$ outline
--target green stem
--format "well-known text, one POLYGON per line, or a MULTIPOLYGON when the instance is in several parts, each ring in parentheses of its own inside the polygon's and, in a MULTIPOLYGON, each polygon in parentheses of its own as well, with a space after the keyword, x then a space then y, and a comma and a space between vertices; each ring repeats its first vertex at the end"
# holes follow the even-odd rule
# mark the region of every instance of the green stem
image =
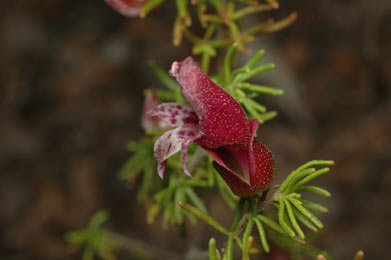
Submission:
POLYGON ((242 83, 237 83, 236 86, 242 89, 244 89, 253 92, 270 95, 281 95, 285 92, 281 89, 277 89, 266 86, 261 85, 257 85, 248 83, 240 82, 242 83))
POLYGON ((243 214, 243 211, 246 199, 242 197, 241 197, 239 201, 238 207, 232 224, 229 231, 233 233, 236 229, 243 214))
POLYGON ((265 55, 265 51, 262 49, 260 49, 253 55, 245 65, 244 67, 249 69, 253 69, 264 56, 265 55))
POLYGON ((237 45, 235 42, 228 50, 224 60, 224 69, 223 67, 224 75, 225 84, 226 86, 230 83, 231 79, 231 65, 232 59, 235 53, 236 47, 237 49, 237 45))
POLYGON ((195 170, 198 165, 202 160, 203 159, 205 154, 205 150, 203 150, 199 145, 190 160, 188 167, 189 171, 191 172, 195 170))
POLYGON ((294 191, 301 187, 310 181, 330 171, 330 169, 328 168, 324 168, 314 172, 306 177, 295 185, 291 190, 294 191))
POLYGON ((273 69, 276 66, 272 63, 267 64, 263 65, 262 65, 254 69, 247 73, 238 75, 234 80, 233 82, 236 83, 240 82, 244 82, 248 80, 256 75, 269 70, 273 69))
POLYGON ((265 252, 269 253, 270 252, 270 248, 267 241, 266 236, 266 235, 265 231, 261 222, 258 218, 254 218, 254 221, 257 227, 260 237, 261 242, 263 247, 265 251, 265 252))
POLYGON ((228 240, 226 250, 225 259, 228 260, 233 260, 233 235, 231 234, 228 236, 228 240))
POLYGON ((182 201, 178 203, 180 207, 181 207, 185 210, 191 213, 197 217, 201 219, 220 232, 228 236, 229 235, 230 235, 228 231, 219 223, 211 217, 205 213, 194 207, 182 201))
POLYGON ((292 188, 300 178, 306 176, 315 172, 315 168, 310 168, 298 172, 294 172, 288 176, 288 177, 284 182, 282 186, 281 184, 280 190, 285 194, 289 194, 292 190, 292 188), (282 189, 286 188, 285 189, 285 190, 282 189))
POLYGON ((312 222, 318 229, 322 229, 323 227, 323 225, 321 221, 317 218, 303 206, 302 205, 301 201, 292 197, 288 197, 288 200, 294 205, 296 209, 312 222))
POLYGON ((249 244, 248 246, 250 236, 252 231, 254 222, 254 218, 257 216, 258 210, 256 199, 256 197, 250 197, 248 201, 250 205, 250 210, 252 211, 250 215, 247 216, 248 220, 246 228, 244 232, 242 241, 243 245, 242 250, 242 258, 243 260, 247 260, 250 258, 248 257, 249 251, 249 244))
POLYGON ((279 222, 281 226, 284 230, 290 237, 294 237, 295 235, 294 231, 290 228, 288 224, 285 220, 285 207, 284 200, 282 197, 279 201, 279 209, 278 216, 279 222))
POLYGON ((248 222, 245 231, 244 231, 242 243, 243 243, 242 254, 242 259, 244 260, 248 260, 248 244, 249 238, 251 234, 253 227, 254 220, 254 216, 253 215, 249 215, 248 218, 248 222))
POLYGON ((242 9, 236 12, 232 15, 232 19, 236 20, 242 18, 242 17, 256 12, 260 12, 272 10, 274 8, 270 5, 266 4, 260 4, 262 5, 253 6, 249 6, 242 9))
POLYGON ((210 238, 209 243, 209 260, 218 260, 218 257, 216 251, 216 240, 214 238, 210 238))
POLYGON ((210 59, 210 55, 208 53, 204 52, 203 52, 202 56, 201 67, 202 71, 206 74, 208 74, 209 68, 210 59))

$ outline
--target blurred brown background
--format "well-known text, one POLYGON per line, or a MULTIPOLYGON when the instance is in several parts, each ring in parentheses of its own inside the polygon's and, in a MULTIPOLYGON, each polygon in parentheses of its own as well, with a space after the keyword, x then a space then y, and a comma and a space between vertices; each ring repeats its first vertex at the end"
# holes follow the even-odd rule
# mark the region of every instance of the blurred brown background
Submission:
MULTIPOLYGON (((171 61, 184 59, 190 52, 190 46, 183 44, 179 49, 171 45, 171 27, 175 10, 170 3, 145 20, 124 18, 113 11, 101 0, 91 1, 41 0, 36 1, 2 0, 0 5, 0 259, 74 259, 80 256, 69 251, 63 239, 64 232, 83 227, 94 212, 105 207, 111 212, 110 229, 163 250, 174 252, 182 260, 187 253, 206 249, 209 233, 216 234, 204 226, 190 227, 189 236, 184 240, 174 227, 163 231, 159 225, 149 226, 145 223, 145 209, 135 201, 136 187, 117 180, 116 174, 129 155, 125 148, 125 141, 138 139, 143 133, 139 121, 144 88, 161 86, 148 69, 147 60, 154 59, 167 70, 171 61)), ((268 107, 279 111, 280 117, 260 127, 259 138, 268 145, 276 157, 276 183, 291 170, 309 159, 332 159, 337 162, 331 173, 317 181, 333 193, 332 199, 319 200, 330 208, 330 213, 321 217, 326 227, 315 242, 318 246, 329 251, 335 259, 352 259, 356 250, 363 249, 370 260, 389 259, 388 249, 391 244, 390 107, 391 5, 388 0, 372 1, 356 0, 336 1, 291 1, 283 0, 279 11, 253 18, 249 23, 259 22, 270 16, 283 17, 294 11, 298 11, 299 19, 293 26, 283 31, 258 37, 256 42, 249 46, 254 50, 264 47, 266 54, 265 61, 274 61, 278 67, 258 78, 260 83, 283 88, 286 93, 283 97, 267 97, 262 100, 268 107)), ((206 194, 212 215, 228 225, 233 214, 219 197, 206 194)), ((133 259, 126 251, 119 251, 119 259, 133 259)))

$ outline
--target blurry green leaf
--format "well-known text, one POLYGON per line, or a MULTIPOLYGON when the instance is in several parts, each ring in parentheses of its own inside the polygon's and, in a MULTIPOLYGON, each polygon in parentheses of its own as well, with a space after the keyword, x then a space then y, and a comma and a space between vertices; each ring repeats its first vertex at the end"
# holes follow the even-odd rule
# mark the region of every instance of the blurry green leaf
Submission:
POLYGON ((149 209, 147 213, 147 222, 148 224, 152 224, 153 223, 156 216, 161 208, 161 206, 157 204, 153 204, 149 209))
POLYGON ((159 5, 166 1, 164 0, 148 0, 143 6, 140 12, 140 17, 143 18, 147 16, 153 9, 159 5))
POLYGON ((265 252, 269 253, 270 252, 270 248, 268 244, 265 231, 261 222, 258 218, 254 218, 254 221, 257 227, 260 238, 261 244, 262 242, 262 247, 264 248, 265 252))
POLYGON ((254 68, 264 56, 265 55, 265 51, 262 49, 260 49, 251 57, 245 65, 244 68, 249 69, 251 69, 250 70, 254 68))
POLYGON ((233 83, 236 83, 248 81, 248 80, 257 75, 266 71, 273 69, 276 66, 272 63, 268 64, 262 65, 256 68, 251 70, 251 71, 246 73, 240 74, 233 80, 233 83))
POLYGON ((79 231, 68 232, 65 237, 68 243, 76 244, 80 246, 84 246, 83 257, 82 255, 83 260, 93 259, 96 254, 105 260, 110 260, 114 258, 112 253, 118 247, 116 242, 109 232, 101 228, 101 226, 108 218, 108 212, 103 210, 98 212, 93 216, 85 229, 77 230, 79 231))
POLYGON ((330 256, 324 251, 318 249, 310 245, 306 244, 305 245, 297 243, 292 243, 291 239, 283 235, 277 233, 273 236, 269 236, 272 240, 272 242, 282 248, 288 252, 290 252, 290 255, 293 256, 300 257, 300 259, 303 259, 302 255, 304 254, 308 256, 309 258, 307 259, 316 259, 316 258, 319 254, 323 254, 326 258, 327 260, 331 260, 330 256))
POLYGON ((238 196, 236 196, 217 172, 218 171, 213 170, 218 189, 223 198, 226 202, 230 208, 234 209, 236 206, 238 200, 239 200, 238 196))
POLYGON ((185 210, 191 213, 197 217, 201 219, 207 223, 220 232, 224 234, 228 235, 228 231, 219 223, 207 214, 192 206, 186 203, 182 202, 180 202, 179 205, 185 210))
POLYGON ((248 218, 247 224, 243 234, 242 242, 243 246, 242 251, 242 259, 248 260, 248 250, 249 250, 248 246, 249 238, 251 234, 253 227, 254 222, 254 218, 251 214, 248 218))
POLYGON ((247 15, 258 12, 262 12, 272 10, 273 8, 272 6, 265 4, 260 4, 258 5, 248 6, 237 11, 230 17, 235 20, 236 20, 241 18, 247 15))
POLYGON ((235 42, 228 50, 225 56, 223 68, 224 75, 225 85, 228 85, 231 81, 231 66, 232 60, 236 50, 237 46, 237 45, 235 42))
POLYGON ((301 199, 302 204, 305 208, 318 212, 323 213, 327 213, 328 211, 328 209, 324 206, 312 201, 301 199))
POLYGON ((326 197, 331 197, 331 193, 326 190, 322 188, 315 186, 303 186, 297 189, 296 188, 296 192, 301 192, 299 193, 305 192, 309 192, 320 195, 326 197))
POLYGON ((328 168, 324 168, 319 170, 318 170, 306 177, 295 185, 292 189, 294 191, 296 190, 310 181, 330 171, 330 169, 328 168))
POLYGON ((187 195, 188 196, 190 201, 199 209, 204 212, 207 213, 207 209, 204 204, 203 202, 194 191, 190 188, 185 188, 185 191, 187 195))
POLYGON ((224 259, 231 260, 233 260, 233 238, 232 234, 229 234, 228 237, 227 245, 226 247, 226 251, 224 257, 224 259))
POLYGON ((269 95, 281 95, 284 93, 283 90, 279 89, 277 89, 265 86, 252 84, 244 82, 241 82, 236 84, 237 87, 247 91, 259 93, 269 95))
POLYGON ((164 101, 175 101, 176 99, 176 92, 171 91, 169 90, 155 89, 156 96, 160 99, 164 101))
POLYGON ((183 201, 186 202, 185 192, 183 188, 177 188, 175 194, 175 209, 176 223, 178 223, 178 224, 183 222, 183 215, 179 206, 179 202, 183 201))
POLYGON ((270 111, 268 112, 267 112, 260 114, 260 118, 259 116, 258 118, 261 124, 262 123, 263 123, 270 120, 274 118, 278 115, 277 111, 270 111))
POLYGON ((210 238, 209 243, 209 260, 219 260, 220 258, 218 254, 218 252, 216 248, 216 240, 214 238, 210 238))

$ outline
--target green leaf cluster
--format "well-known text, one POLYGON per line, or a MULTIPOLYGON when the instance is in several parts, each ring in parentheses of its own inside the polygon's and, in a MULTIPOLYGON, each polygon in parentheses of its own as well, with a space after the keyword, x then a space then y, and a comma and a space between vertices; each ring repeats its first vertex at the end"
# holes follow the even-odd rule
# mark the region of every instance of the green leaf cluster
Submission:
POLYGON ((65 237, 66 241, 72 245, 79 247, 84 246, 82 257, 83 260, 92 260, 95 256, 99 256, 101 259, 108 260, 115 260, 114 252, 118 247, 117 241, 112 237, 110 232, 102 228, 101 225, 107 220, 109 216, 107 211, 99 211, 92 217, 88 225, 85 229, 81 229, 76 231, 68 232, 65 237))
MULTIPOLYGON (((241 52, 249 54, 251 52, 245 48, 245 44, 253 41, 255 35, 262 33, 268 33, 277 31, 285 28, 292 24, 297 18, 297 13, 292 13, 285 18, 277 22, 272 19, 269 19, 247 29, 243 29, 241 22, 243 18, 254 14, 258 14, 275 10, 279 8, 279 3, 275 0, 267 0, 265 4, 255 0, 175 0, 177 12, 174 22, 173 29, 173 41, 174 45, 180 45, 184 36, 193 43, 193 47, 192 51, 194 55, 201 55, 201 66, 204 71, 208 72, 211 58, 216 57, 219 49, 226 48, 235 43, 241 52), (201 36, 195 35, 190 28, 193 23, 193 19, 191 13, 195 14, 200 24, 205 30, 201 36), (189 11, 194 8, 194 12, 189 11)), ((144 18, 155 8, 165 2, 165 0, 148 0, 140 12, 140 17, 144 18)))
POLYGON ((312 180, 330 171, 329 167, 326 167, 319 169, 314 168, 317 166, 329 166, 334 164, 334 161, 317 160, 313 160, 301 166, 291 173, 280 186, 278 190, 273 196, 274 205, 278 208, 278 220, 284 232, 290 237, 299 241, 305 239, 304 233, 298 222, 300 222, 309 229, 315 232, 323 228, 323 223, 311 212, 313 211, 323 213, 329 212, 327 208, 315 202, 303 199, 301 192, 311 192, 326 197, 331 197, 330 193, 321 187, 306 185, 312 180))
POLYGON ((255 225, 263 250, 268 253, 270 249, 267 234, 274 230, 271 241, 275 242, 273 237, 284 237, 289 240, 281 240, 283 246, 299 257, 300 253, 304 253, 311 256, 321 254, 327 258, 329 257, 326 253, 308 245, 305 234, 298 222, 315 232, 324 227, 322 223, 312 212, 313 211, 324 213, 328 212, 327 208, 313 201, 306 200, 302 199, 302 192, 310 192, 327 197, 331 196, 329 192, 319 187, 308 185, 308 182, 328 172, 330 168, 326 167, 319 169, 314 168, 317 166, 329 166, 334 164, 333 161, 318 160, 314 160, 300 166, 289 175, 274 194, 271 199, 272 204, 276 207, 278 212, 276 216, 271 215, 267 209, 263 210, 267 203, 266 196, 268 192, 266 190, 262 196, 257 195, 249 198, 241 198, 238 207, 233 223, 229 231, 206 213, 184 202, 180 202, 181 207, 204 221, 227 237, 226 247, 222 258, 218 250, 216 251, 214 238, 210 242, 209 247, 210 259, 226 259, 228 260, 233 259, 234 241, 242 251, 242 260, 250 259, 250 254, 259 253, 259 249, 251 247, 254 239, 251 235, 255 225), (266 232, 268 228, 270 232, 266 232))
POLYGON ((211 158, 205 154, 201 148, 194 149, 192 145, 189 150, 190 166, 197 164, 198 168, 194 171, 193 178, 189 178, 183 174, 182 169, 178 155, 174 155, 174 158, 167 163, 170 170, 170 174, 167 182, 165 179, 164 186, 152 196, 152 202, 147 214, 147 223, 153 223, 157 214, 163 211, 163 227, 167 227, 168 224, 177 225, 183 223, 185 215, 194 224, 197 222, 194 216, 181 208, 179 204, 188 202, 193 204, 200 212, 207 213, 207 208, 204 202, 195 190, 202 188, 212 188, 216 185, 229 206, 235 207, 237 198, 232 192, 227 185, 214 169, 211 163, 211 158))
POLYGON ((137 196, 137 201, 141 203, 147 200, 151 195, 151 194, 157 190, 159 190, 162 185, 160 178, 157 176, 156 171, 157 164, 155 159, 153 156, 153 146, 154 142, 153 138, 149 137, 143 137, 140 141, 136 142, 132 141, 128 142, 126 146, 129 151, 133 153, 133 154, 118 173, 118 178, 129 182, 134 183, 140 179, 138 191, 137 196))
POLYGON ((247 82, 254 77, 275 67, 274 63, 270 63, 257 66, 264 56, 266 51, 262 50, 257 51, 246 63, 243 67, 232 70, 232 65, 238 44, 233 44, 228 50, 225 56, 223 69, 219 76, 216 79, 217 83, 221 86, 241 104, 249 114, 252 117, 258 119, 261 124, 277 116, 277 111, 267 111, 266 107, 259 103, 256 99, 260 94, 267 95, 282 95, 284 90, 247 82))

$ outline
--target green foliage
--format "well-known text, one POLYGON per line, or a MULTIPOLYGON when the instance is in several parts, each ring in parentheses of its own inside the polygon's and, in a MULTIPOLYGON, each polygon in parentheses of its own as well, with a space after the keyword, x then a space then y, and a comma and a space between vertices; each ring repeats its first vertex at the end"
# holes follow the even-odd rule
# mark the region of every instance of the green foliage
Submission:
POLYGON ((143 202, 149 198, 154 191, 158 190, 162 186, 161 181, 156 172, 157 163, 153 156, 153 146, 154 142, 153 138, 147 137, 143 137, 139 142, 135 142, 131 141, 127 143, 127 149, 133 153, 132 157, 124 164, 123 168, 119 171, 118 175, 119 179, 131 182, 135 182, 139 178, 141 179, 140 184, 138 191, 137 198, 138 202, 143 202))
POLYGON ((216 240, 214 238, 210 238, 209 243, 209 259, 212 260, 221 260, 221 256, 219 252, 216 248, 216 240))
MULTIPOLYGON (((285 180, 281 185, 278 190, 273 196, 274 205, 278 208, 278 221, 284 232, 290 237, 295 240, 304 243, 305 235, 302 229, 298 223, 298 221, 311 230, 316 231, 323 228, 323 223, 310 211, 315 211, 325 213, 328 211, 325 207, 315 202, 302 199, 300 191, 309 181, 329 171, 327 167, 317 170, 312 166, 324 166, 333 165, 334 161, 325 161, 315 160, 307 163, 294 170, 285 180)), ((326 191, 318 187, 310 186, 306 186, 311 188, 303 189, 307 191, 315 191, 315 193, 329 196, 330 194, 326 191)))
POLYGON ((184 203, 188 202, 193 204, 200 212, 207 213, 207 208, 195 189, 204 188, 211 188, 216 185, 226 201, 230 206, 235 207, 237 198, 232 192, 222 178, 217 174, 212 165, 210 156, 206 155, 200 147, 195 150, 193 145, 189 150, 189 168, 191 171, 196 164, 197 168, 193 174, 193 178, 188 178, 183 174, 182 169, 178 155, 174 155, 174 157, 168 161, 168 168, 169 172, 168 181, 164 181, 164 186, 152 196, 152 203, 148 211, 147 218, 148 223, 153 223, 157 214, 163 211, 163 228, 170 224, 182 224, 186 215, 192 223, 196 223, 194 216, 181 208, 180 203, 184 203))
MULTIPOLYGON (((274 32, 285 28, 292 24, 297 18, 297 14, 293 13, 281 20, 276 22, 272 19, 267 20, 244 31, 241 23, 241 19, 247 16, 272 11, 279 8, 278 2, 274 0, 267 0, 265 4, 254 0, 196 0, 175 0, 177 12, 173 27, 173 42, 176 46, 181 44, 183 36, 193 43, 193 55, 201 55, 201 66, 204 71, 208 72, 211 58, 216 57, 219 49, 225 48, 235 43, 239 50, 244 53, 250 53, 244 45, 254 40, 254 36, 258 34, 274 32), (190 29, 194 19, 191 17, 191 13, 196 14, 198 21, 205 30, 202 36, 196 36, 190 29), (194 8, 194 12, 189 11, 194 8)), ((143 7, 140 13, 140 17, 144 18, 155 8, 165 2, 165 0, 149 0, 143 7)))
MULTIPOLYGON (((333 161, 324 161, 314 160, 302 165, 292 172, 281 185, 278 190, 271 198, 272 204, 276 206, 278 210, 277 216, 272 216, 266 211, 260 211, 259 206, 264 206, 264 196, 257 195, 249 198, 241 198, 238 207, 232 226, 228 231, 209 215, 186 203, 180 203, 181 207, 227 236, 227 245, 225 251, 224 259, 232 259, 233 253, 233 241, 242 249, 242 260, 249 259, 250 252, 256 252, 255 248, 250 248, 253 240, 251 235, 255 226, 260 238, 261 244, 265 252, 269 252, 270 248, 265 227, 269 228, 273 233, 273 237, 277 236, 281 236, 288 239, 282 240, 287 248, 296 255, 303 252, 311 256, 316 256, 321 253, 327 258, 327 254, 307 244, 306 237, 304 232, 298 222, 300 222, 311 230, 315 232, 324 227, 322 223, 318 218, 314 216, 311 210, 324 213, 327 212, 327 208, 315 202, 302 199, 302 194, 298 192, 304 188, 309 181, 329 171, 327 167, 317 170, 312 166, 323 166, 334 165, 333 161), (278 222, 275 221, 271 218, 277 218, 278 222), (240 237, 241 230, 243 233, 242 237, 240 237)), ((318 187, 303 190, 313 192, 318 195, 320 190, 321 195, 330 196, 328 192, 318 187)))
POLYGON ((253 55, 244 66, 233 70, 231 68, 237 47, 236 43, 230 47, 225 56, 223 69, 220 77, 216 78, 217 83, 225 89, 231 95, 244 107, 251 117, 258 119, 260 123, 262 123, 273 118, 278 115, 276 111, 267 111, 266 107, 262 105, 257 101, 255 100, 260 94, 269 95, 283 95, 283 90, 261 85, 252 84, 247 81, 264 72, 274 68, 275 65, 271 63, 258 66, 257 65, 262 59, 265 53, 264 50, 260 50, 253 55))
POLYGON ((107 260, 111 260, 115 259, 114 252, 118 246, 116 242, 112 237, 110 233, 100 226, 107 220, 109 215, 107 211, 98 211, 91 219, 88 225, 85 229, 81 229, 76 231, 68 232, 65 238, 67 242, 78 247, 84 246, 82 257, 83 260, 91 260, 98 256, 102 259, 107 260))
POLYGON ((320 259, 316 257, 320 254, 324 256, 324 259, 331 260, 331 258, 328 254, 328 253, 323 250, 321 250, 307 243, 306 244, 296 243, 292 243, 292 240, 286 236, 282 235, 278 233, 275 233, 270 236, 271 241, 278 246, 286 251, 290 253, 290 254, 294 260, 298 260, 309 259, 303 256, 307 256, 311 259, 320 259))

